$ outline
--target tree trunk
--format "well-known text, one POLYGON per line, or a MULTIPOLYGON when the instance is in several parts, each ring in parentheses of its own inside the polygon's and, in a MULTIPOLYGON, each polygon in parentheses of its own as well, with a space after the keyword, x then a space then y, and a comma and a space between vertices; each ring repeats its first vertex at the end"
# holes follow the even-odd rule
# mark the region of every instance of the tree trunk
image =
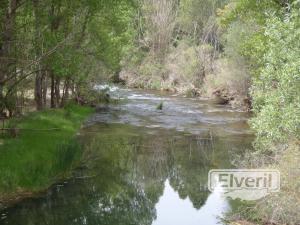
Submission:
POLYGON ((61 102, 61 105, 59 106, 64 107, 65 104, 69 97, 70 80, 68 77, 65 81, 64 87, 63 94, 61 102))
POLYGON ((60 78, 56 78, 55 81, 55 101, 56 107, 59 107, 60 103, 60 78))
MULTIPOLYGON (((38 59, 41 55, 42 51, 41 50, 41 34, 40 17, 40 9, 39 5, 40 1, 38 0, 32 0, 34 12, 35 22, 35 38, 34 36, 35 58, 38 59)), ((43 94, 42 87, 43 79, 43 75, 41 71, 41 64, 40 62, 36 62, 36 69, 37 69, 35 81, 35 95, 36 109, 38 110, 42 110, 43 108, 43 94)))
POLYGON ((42 76, 41 71, 39 71, 36 73, 35 86, 35 93, 36 109, 38 110, 42 110, 43 108, 43 93, 42 89, 43 75, 42 76))
POLYGON ((47 84, 47 73, 45 73, 43 77, 42 86, 43 103, 44 107, 47 105, 47 87, 48 89, 47 84))
POLYGON ((0 113, 2 113, 6 107, 4 99, 4 87, 6 83, 6 79, 11 76, 15 67, 15 60, 11 58, 13 57, 12 54, 14 49, 15 23, 15 19, 16 15, 15 14, 18 2, 17 0, 10 0, 6 6, 7 10, 0 19, 0 25, 3 29, 0 34, 0 113))
POLYGON ((55 79, 52 71, 50 71, 51 75, 51 98, 50 103, 51 101, 50 106, 51 108, 55 108, 56 107, 55 102, 55 79))

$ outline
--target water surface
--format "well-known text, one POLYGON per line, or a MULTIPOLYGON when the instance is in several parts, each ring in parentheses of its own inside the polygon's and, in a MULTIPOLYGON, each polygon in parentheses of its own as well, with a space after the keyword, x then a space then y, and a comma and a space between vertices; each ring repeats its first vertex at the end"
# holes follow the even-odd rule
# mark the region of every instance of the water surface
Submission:
POLYGON ((236 111, 226 106, 216 106, 204 100, 198 100, 166 95, 159 93, 116 89, 111 95, 123 99, 119 105, 101 106, 80 131, 78 138, 84 149, 84 155, 82 165, 75 169, 71 178, 60 184, 55 185, 47 194, 38 198, 26 200, 19 204, 2 212, 0 223, 5 224, 47 224, 64 225, 68 224, 143 225, 214 225, 219 223, 223 214, 232 208, 231 201, 222 197, 219 193, 210 193, 207 189, 207 174, 210 169, 227 168, 232 168, 231 162, 232 156, 251 146, 252 137, 246 122, 249 116, 245 113, 236 111), (156 110, 157 105, 163 101, 163 110, 156 110))

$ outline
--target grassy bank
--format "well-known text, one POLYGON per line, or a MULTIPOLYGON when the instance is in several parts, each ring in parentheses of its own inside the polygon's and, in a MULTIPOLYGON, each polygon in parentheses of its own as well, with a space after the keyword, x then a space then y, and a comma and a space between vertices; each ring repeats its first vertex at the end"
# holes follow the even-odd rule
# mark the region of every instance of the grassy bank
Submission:
POLYGON ((80 160, 81 152, 80 146, 75 142, 74 137, 81 124, 88 115, 93 112, 91 108, 83 107, 74 105, 70 105, 64 109, 47 110, 39 112, 33 112, 21 118, 13 119, 5 126, 17 128, 18 132, 17 137, 13 138, 7 133, 1 135, 0 144, 0 201, 4 202, 19 195, 36 192, 46 188, 58 179, 67 174, 70 169, 80 160))

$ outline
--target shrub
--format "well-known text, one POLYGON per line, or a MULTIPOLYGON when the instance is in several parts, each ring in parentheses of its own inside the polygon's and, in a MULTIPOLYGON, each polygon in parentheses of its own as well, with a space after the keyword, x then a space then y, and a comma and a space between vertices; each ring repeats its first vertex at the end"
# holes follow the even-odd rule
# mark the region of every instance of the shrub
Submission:
POLYGON ((202 45, 198 46, 194 44, 188 42, 188 40, 183 40, 179 42, 178 47, 173 47, 170 51, 166 60, 166 67, 168 75, 168 79, 165 83, 166 86, 173 87, 182 92, 186 92, 192 89, 201 88, 203 84, 203 80, 207 74, 211 73, 213 69, 213 50, 212 46, 208 45, 202 45))
POLYGON ((255 152, 248 154, 242 162, 245 167, 265 168, 267 167, 279 169, 281 174, 281 189, 279 193, 273 193, 258 202, 245 214, 242 213, 247 207, 242 206, 239 211, 242 217, 249 220, 255 220, 265 224, 289 224, 293 225, 300 224, 299 210, 300 210, 299 194, 300 186, 299 180, 300 172, 299 168, 300 154, 299 156, 300 144, 299 140, 300 132, 300 64, 300 10, 298 6, 294 5, 291 11, 284 15, 283 18, 270 15, 265 30, 265 37, 267 41, 266 52, 262 60, 262 66, 260 75, 254 77, 251 92, 253 99, 253 105, 256 116, 251 121, 251 125, 256 130, 255 152))
POLYGON ((256 117, 251 121, 252 127, 257 131, 257 137, 256 146, 262 149, 267 149, 275 143, 284 142, 293 136, 299 138, 300 134, 300 54, 300 23, 299 8, 290 15, 286 17, 283 21, 281 19, 272 17, 268 22, 265 35, 268 37, 268 50, 264 57, 264 66, 260 75, 254 79, 254 84, 251 92, 254 100, 253 104, 256 117))

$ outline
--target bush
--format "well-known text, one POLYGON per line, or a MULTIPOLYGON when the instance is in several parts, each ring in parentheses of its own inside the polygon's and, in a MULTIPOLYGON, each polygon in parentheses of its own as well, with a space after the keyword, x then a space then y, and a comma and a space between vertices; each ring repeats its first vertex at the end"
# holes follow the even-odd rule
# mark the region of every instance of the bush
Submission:
POLYGON ((254 111, 256 116, 251 121, 251 125, 256 130, 255 152, 248 154, 242 162, 244 167, 265 168, 267 167, 272 168, 279 169, 281 174, 281 188, 280 192, 271 194, 258 202, 245 214, 242 213, 247 207, 242 206, 239 211, 243 218, 265 224, 288 224, 293 225, 300 224, 299 208, 300 204, 299 196, 300 186, 299 178, 300 174, 299 166, 300 158, 300 143, 299 139, 300 133, 300 55, 300 10, 298 6, 294 5, 289 13, 285 14, 283 18, 277 17, 272 14, 267 21, 265 36, 267 41, 266 52, 262 60, 262 64, 261 73, 253 78, 253 85, 251 89, 254 111))
POLYGON ((295 141, 290 141, 286 148, 284 153, 277 156, 278 160, 279 160, 277 165, 273 166, 275 169, 279 169, 281 177, 281 191, 268 196, 264 199, 258 203, 257 212, 256 212, 263 220, 272 222, 276 224, 286 224, 295 225, 300 223, 300 201, 299 197, 300 185, 300 171, 299 167, 300 157, 300 147, 299 142, 295 141))
POLYGON ((172 47, 167 54, 165 59, 160 58, 150 52, 147 56, 145 56, 142 62, 136 64, 135 68, 129 67, 122 71, 121 76, 122 79, 126 80, 127 85, 140 88, 161 89, 174 90, 183 93, 202 87, 204 77, 213 70, 213 48, 209 45, 204 45, 198 46, 187 40, 181 40, 176 47, 172 47))
POLYGON ((300 185, 300 178, 299 180, 300 172, 299 166, 300 156, 300 142, 296 140, 289 140, 289 142, 281 147, 277 146, 277 150, 281 151, 272 157, 268 154, 260 152, 248 152, 243 159, 236 159, 237 166, 244 168, 261 168, 278 169, 280 172, 280 185, 281 187, 280 192, 272 193, 259 201, 250 203, 243 202, 239 208, 231 212, 227 215, 227 219, 232 220, 238 220, 242 219, 254 222, 260 224, 281 224, 298 225, 300 221, 300 201, 299 197, 300 185))
POLYGON ((202 86, 205 75, 211 72, 212 68, 211 69, 212 51, 212 47, 208 45, 197 46, 189 43, 183 40, 184 41, 179 42, 178 46, 171 49, 166 61, 166 67, 169 75, 169 79, 170 85, 177 86, 182 86, 188 88, 199 88, 202 86))
POLYGON ((252 127, 257 131, 257 137, 256 146, 261 149, 267 149, 274 144, 287 141, 290 137, 300 137, 300 74, 299 70, 300 66, 300 23, 299 8, 292 13, 292 14, 283 21, 278 18, 271 18, 268 22, 266 32, 268 39, 268 50, 264 58, 264 67, 259 77, 255 78, 251 93, 252 93, 254 110, 256 117, 251 121, 252 127))
POLYGON ((222 96, 226 99, 230 101, 230 103, 233 107, 242 109, 249 110, 248 95, 250 84, 250 75, 248 70, 242 57, 238 61, 227 58, 223 58, 219 59, 214 62, 215 68, 213 73, 205 77, 203 88, 203 93, 208 97, 213 97, 216 91, 220 91, 222 96))

